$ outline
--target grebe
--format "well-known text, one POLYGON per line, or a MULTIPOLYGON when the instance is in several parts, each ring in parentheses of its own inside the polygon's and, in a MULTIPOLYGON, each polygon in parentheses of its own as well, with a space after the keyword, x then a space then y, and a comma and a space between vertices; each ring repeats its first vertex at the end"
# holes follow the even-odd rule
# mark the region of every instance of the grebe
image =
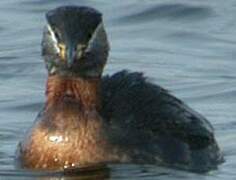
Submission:
POLYGON ((142 73, 122 71, 110 76, 102 77, 103 68, 106 63, 109 51, 109 45, 100 12, 90 7, 66 6, 51 10, 46 14, 47 24, 43 33, 42 52, 48 72, 48 77, 46 91, 46 102, 32 127, 27 133, 23 141, 18 144, 17 159, 22 167, 33 169, 62 170, 67 168, 84 166, 88 164, 105 163, 134 163, 163 165, 198 172, 205 172, 216 168, 223 159, 221 152, 215 139, 212 125, 201 115, 161 87, 146 80, 142 73))

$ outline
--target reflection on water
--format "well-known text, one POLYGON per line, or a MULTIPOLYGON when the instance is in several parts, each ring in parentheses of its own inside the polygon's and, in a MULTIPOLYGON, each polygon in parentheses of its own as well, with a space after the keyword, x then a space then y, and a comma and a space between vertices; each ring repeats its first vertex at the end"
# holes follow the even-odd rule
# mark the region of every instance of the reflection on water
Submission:
POLYGON ((27 179, 46 180, 57 180, 61 179, 66 180, 72 180, 76 179, 80 180, 84 179, 95 180, 101 180, 108 179, 110 176, 110 170, 108 166, 101 164, 98 165, 80 168, 73 168, 67 169, 63 172, 59 171, 47 171, 49 172, 43 171, 39 171, 19 170, 8 170, 0 171, 0 176, 9 178, 23 179, 27 179))
POLYGON ((180 1, 170 0, 166 1, 162 0, 155 1, 151 0, 129 0, 120 2, 87 0, 69 0, 65 1, 61 0, 56 1, 52 0, 2 0, 0 4, 0 112, 0 179, 104 179, 142 179, 146 180, 163 178, 168 179, 224 179, 229 180, 235 178, 236 158, 236 146, 235 142, 236 134, 236 95, 236 77, 235 73, 236 65, 236 38, 235 34, 236 24, 236 4, 234 0, 228 0, 226 4, 219 0, 192 1, 184 0, 180 1), (95 7, 103 12, 111 46, 110 58, 105 73, 112 73, 122 69, 129 69, 133 71, 143 71, 154 82, 159 84, 172 91, 172 93, 181 98, 209 119, 215 128, 215 132, 220 145, 224 151, 226 162, 220 166, 218 170, 202 175, 185 172, 156 166, 138 165, 110 165, 109 173, 99 172, 73 176, 62 174, 45 174, 45 173, 16 170, 14 166, 14 154, 17 143, 22 136, 24 131, 31 125, 44 100, 44 87, 46 75, 43 62, 40 56, 40 46, 42 30, 45 22, 44 15, 46 11, 62 4, 68 4, 89 5, 95 7))
POLYGON ((6 171, 0 172, 0 174, 1 176, 6 178, 7 179, 17 179, 21 180, 25 179, 44 180, 104 180, 109 178, 109 171, 101 171, 103 170, 93 172, 89 171, 85 173, 78 172, 76 173, 68 172, 71 174, 67 174, 58 172, 52 173, 54 172, 34 172, 14 170, 15 171, 6 171))

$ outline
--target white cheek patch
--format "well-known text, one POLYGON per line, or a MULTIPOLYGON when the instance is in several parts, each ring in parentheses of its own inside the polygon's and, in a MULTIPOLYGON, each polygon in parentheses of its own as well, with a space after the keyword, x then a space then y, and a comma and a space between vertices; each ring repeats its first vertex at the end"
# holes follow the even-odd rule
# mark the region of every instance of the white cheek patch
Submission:
POLYGON ((60 49, 58 45, 58 41, 56 37, 54 32, 49 24, 47 26, 48 31, 50 35, 51 41, 52 39, 53 47, 55 48, 56 52, 56 53, 60 53, 60 49))

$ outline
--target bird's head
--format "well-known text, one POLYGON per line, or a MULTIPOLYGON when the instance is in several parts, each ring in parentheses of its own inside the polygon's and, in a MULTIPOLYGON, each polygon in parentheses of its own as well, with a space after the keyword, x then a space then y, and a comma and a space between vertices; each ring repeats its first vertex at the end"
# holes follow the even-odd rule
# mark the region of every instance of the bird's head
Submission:
POLYGON ((50 11, 46 14, 47 24, 44 31, 43 35, 42 46, 42 54, 45 60, 46 66, 50 75, 56 74, 66 76, 78 76, 87 78, 100 77, 107 59, 109 50, 109 45, 107 39, 106 33, 103 25, 102 18, 102 14, 98 11, 92 8, 87 7, 69 6, 65 6, 54 9, 50 11))

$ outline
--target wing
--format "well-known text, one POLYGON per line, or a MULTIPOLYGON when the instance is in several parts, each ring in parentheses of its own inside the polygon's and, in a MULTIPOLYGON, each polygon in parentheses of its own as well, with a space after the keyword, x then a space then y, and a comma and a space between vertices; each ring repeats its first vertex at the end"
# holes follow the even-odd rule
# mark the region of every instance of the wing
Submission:
POLYGON ((157 85, 152 84, 145 79, 141 73, 130 73, 126 71, 122 71, 110 76, 104 76, 102 84, 102 95, 103 99, 102 101, 103 105, 102 114, 105 119, 109 121, 114 121, 118 124, 125 124, 125 128, 133 127, 132 129, 151 133, 154 140, 160 150, 165 161, 172 162, 185 161, 189 164, 190 159, 196 159, 194 163, 197 164, 204 162, 206 164, 205 160, 200 162, 198 158, 202 158, 202 153, 205 156, 209 156, 209 152, 212 151, 211 155, 212 157, 207 159, 215 162, 220 159, 219 150, 214 137, 213 128, 209 122, 201 115, 190 108, 180 100, 176 98, 166 90, 157 85), (176 155, 177 152, 180 155, 176 155))

